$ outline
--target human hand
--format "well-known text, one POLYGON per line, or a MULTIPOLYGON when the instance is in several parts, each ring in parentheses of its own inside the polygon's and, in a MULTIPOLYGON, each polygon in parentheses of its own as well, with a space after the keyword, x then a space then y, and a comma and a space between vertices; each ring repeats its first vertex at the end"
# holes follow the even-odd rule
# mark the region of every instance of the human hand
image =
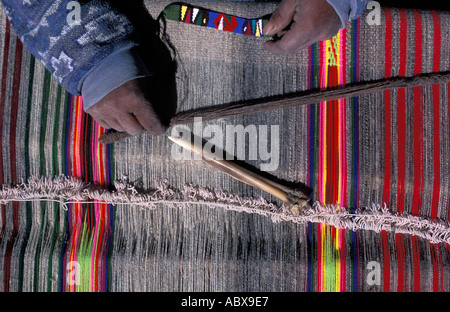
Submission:
POLYGON ((147 78, 141 78, 129 81, 112 91, 98 102, 86 110, 101 126, 108 129, 112 128, 120 132, 126 132, 131 135, 136 135, 145 131, 145 130, 155 135, 160 135, 164 133, 167 128, 156 113, 150 102, 147 98, 145 90, 148 86, 147 78))
POLYGON ((339 30, 341 23, 340 19, 333 7, 325 0, 283 0, 273 14, 269 22, 264 26, 264 35, 276 35, 281 38, 265 42, 265 46, 268 51, 275 54, 288 54, 296 52, 311 45, 316 42, 329 39, 335 35, 339 30))

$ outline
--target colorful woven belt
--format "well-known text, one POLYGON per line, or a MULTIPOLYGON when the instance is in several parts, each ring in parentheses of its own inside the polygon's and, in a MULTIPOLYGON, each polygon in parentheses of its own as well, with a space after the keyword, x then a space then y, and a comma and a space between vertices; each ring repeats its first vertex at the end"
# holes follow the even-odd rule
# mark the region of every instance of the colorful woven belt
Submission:
POLYGON ((264 27, 269 20, 269 16, 266 16, 254 19, 248 19, 228 14, 213 11, 205 8, 193 6, 193 5, 182 3, 172 3, 165 7, 163 13, 166 19, 206 27, 213 28, 219 30, 258 37, 270 37, 268 36, 264 36, 264 27))

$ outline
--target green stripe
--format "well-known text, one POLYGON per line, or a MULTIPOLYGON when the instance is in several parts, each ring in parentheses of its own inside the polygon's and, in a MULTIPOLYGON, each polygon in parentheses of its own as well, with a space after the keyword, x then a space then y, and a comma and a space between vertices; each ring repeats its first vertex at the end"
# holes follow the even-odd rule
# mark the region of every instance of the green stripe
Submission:
MULTIPOLYGON (((68 92, 64 92, 65 98, 63 105, 64 112, 62 122, 61 142, 62 142, 60 154, 62 161, 62 168, 60 168, 61 172, 68 176, 69 173, 65 171, 66 153, 65 147, 67 142, 66 141, 66 134, 67 120, 66 116, 67 116, 70 98, 70 94, 68 92)), ((60 273, 64 272, 63 271, 63 261, 65 253, 65 249, 61 248, 59 252, 58 271, 58 286, 59 291, 63 291, 64 284, 61 288, 61 281, 62 277, 60 273)), ((64 215, 63 217, 64 221, 62 231, 62 239, 64 239, 67 230, 68 212, 64 210, 64 215)), ((64 241, 62 242, 64 245, 64 241)))
MULTIPOLYGON (((31 112, 33 84, 34 80, 35 62, 35 58, 32 56, 30 56, 29 69, 29 80, 28 85, 27 104, 25 122, 24 155, 24 161, 25 179, 28 179, 30 176, 30 165, 29 146, 30 128, 31 112)), ((26 218, 25 229, 25 233, 22 246, 20 251, 19 260, 18 285, 18 291, 21 292, 23 291, 24 265, 25 252, 28 242, 30 235, 32 224, 32 206, 30 202, 25 202, 25 212, 26 218)))
POLYGON ((60 204, 58 203, 54 203, 53 206, 53 212, 54 224, 52 233, 51 244, 49 252, 48 261, 47 283, 47 291, 50 292, 52 291, 52 279, 53 271, 52 260, 56 242, 58 238, 59 229, 60 215, 60 204))
POLYGON ((77 287, 77 292, 86 292, 90 290, 91 260, 91 255, 94 237, 90 235, 88 227, 87 216, 89 211, 85 210, 85 216, 83 222, 80 246, 78 248, 78 258, 75 260, 79 263, 81 271, 80 275, 81 279, 81 283, 77 287))
MULTIPOLYGON (((333 242, 333 227, 327 224, 326 229, 326 241, 325 266, 326 264, 325 271, 325 291, 330 292, 335 292, 336 290, 335 286, 336 282, 337 251, 333 242)), ((337 244, 337 242, 334 243, 337 244)))
POLYGON ((169 5, 165 7, 163 11, 166 18, 170 20, 179 21, 180 17, 180 15, 181 5, 177 4, 169 4, 169 5))
POLYGON ((62 95, 63 91, 61 86, 58 84, 57 92, 57 96, 55 105, 54 122, 53 126, 54 132, 53 130, 52 159, 52 166, 53 176, 60 175, 60 171, 58 159, 58 144, 61 140, 61 135, 64 135, 64 133, 60 133, 59 129, 60 123, 60 113, 62 102, 62 95))
MULTIPOLYGON (((57 96, 55 106, 54 120, 53 129, 52 160, 52 175, 55 176, 60 174, 59 164, 58 159, 58 142, 60 142, 60 134, 59 127, 60 111, 63 89, 58 83, 57 92, 57 96)), ((52 280, 53 268, 52 263, 55 246, 58 237, 60 226, 59 228, 60 216, 60 208, 61 208, 59 203, 53 203, 53 212, 54 224, 51 241, 51 245, 48 258, 47 292, 52 292, 52 280)))
MULTIPOLYGON (((39 169, 40 175, 45 176, 45 151, 44 147, 45 143, 45 136, 47 124, 47 117, 49 101, 49 94, 51 79, 51 75, 46 69, 44 76, 43 89, 42 102, 41 117, 40 140, 39 156, 40 158, 40 167, 39 169)), ((35 257, 34 270, 34 279, 33 288, 36 293, 39 289, 39 271, 41 251, 42 246, 44 229, 46 228, 47 205, 44 200, 41 204, 41 218, 40 223, 41 225, 35 257)))
POLYGON ((46 166, 45 151, 45 143, 47 123, 47 119, 49 100, 49 96, 51 81, 51 76, 50 72, 46 70, 44 75, 43 90, 42 100, 41 119, 41 123, 39 139, 40 168, 39 171, 41 176, 45 176, 46 174, 45 170, 46 166))
POLYGON ((29 74, 29 81, 28 88, 27 103, 26 116, 25 129, 24 148, 25 168, 25 176, 27 180, 30 176, 30 163, 29 146, 30 146, 29 142, 30 134, 31 112, 32 108, 33 86, 34 79, 35 63, 35 58, 31 56, 29 67, 30 67, 29 74))

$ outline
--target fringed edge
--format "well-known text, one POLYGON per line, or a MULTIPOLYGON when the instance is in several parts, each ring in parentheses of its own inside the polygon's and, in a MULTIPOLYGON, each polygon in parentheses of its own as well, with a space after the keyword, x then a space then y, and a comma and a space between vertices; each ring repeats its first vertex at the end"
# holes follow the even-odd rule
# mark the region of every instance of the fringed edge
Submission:
POLYGON ((220 190, 212 190, 202 187, 190 185, 184 185, 182 189, 175 189, 170 187, 167 181, 157 183, 156 188, 145 193, 138 192, 135 187, 129 184, 125 179, 114 183, 115 190, 111 191, 104 187, 97 185, 85 183, 81 179, 63 176, 53 178, 47 177, 31 177, 27 183, 23 182, 15 186, 2 186, 0 193, 0 204, 21 201, 58 201, 66 210, 68 204, 96 201, 114 205, 133 205, 155 210, 158 204, 163 204, 167 206, 184 208, 194 204, 221 208, 240 212, 255 213, 269 217, 275 222, 288 221, 298 223, 310 222, 331 225, 339 229, 360 230, 368 230, 378 232, 384 231, 413 235, 423 238, 433 243, 450 243, 450 230, 449 221, 439 220, 432 221, 421 217, 404 214, 393 213, 385 206, 373 205, 354 213, 345 208, 333 205, 325 205, 315 202, 312 207, 306 210, 299 216, 294 216, 283 206, 279 206, 269 202, 262 197, 258 198, 243 197, 220 190))

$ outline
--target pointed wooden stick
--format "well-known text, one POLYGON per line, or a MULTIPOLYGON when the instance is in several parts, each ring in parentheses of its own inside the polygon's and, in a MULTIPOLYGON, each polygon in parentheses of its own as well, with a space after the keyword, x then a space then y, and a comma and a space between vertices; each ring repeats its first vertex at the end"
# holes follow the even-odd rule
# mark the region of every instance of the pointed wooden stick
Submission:
POLYGON ((229 160, 217 159, 212 153, 203 150, 202 146, 200 146, 191 141, 186 140, 182 138, 168 136, 170 140, 184 148, 196 154, 201 156, 204 162, 225 173, 237 180, 260 189, 280 199, 285 205, 288 210, 290 210, 293 215, 299 215, 305 208, 310 207, 309 198, 306 194, 304 194, 299 190, 290 188, 277 183, 270 180, 244 168, 229 160))
MULTIPOLYGON (((229 103, 225 105, 221 105, 196 109, 177 113, 170 121, 170 126, 193 123, 196 117, 201 117, 203 122, 217 119, 255 113, 287 108, 343 98, 348 98, 401 87, 423 86, 438 83, 450 83, 450 71, 444 71, 417 75, 412 77, 392 77, 392 78, 341 85, 325 89, 316 89, 303 91, 274 97, 229 103)), ((105 144, 110 144, 131 136, 125 132, 110 132, 103 134, 100 138, 100 143, 105 144)))

